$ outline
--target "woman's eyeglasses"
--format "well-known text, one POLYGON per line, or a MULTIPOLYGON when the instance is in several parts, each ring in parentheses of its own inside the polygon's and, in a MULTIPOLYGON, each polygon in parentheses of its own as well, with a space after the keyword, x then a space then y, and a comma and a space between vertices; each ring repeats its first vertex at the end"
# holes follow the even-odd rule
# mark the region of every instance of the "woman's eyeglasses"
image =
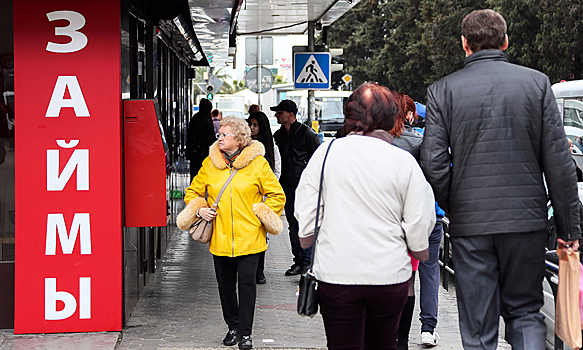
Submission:
POLYGON ((231 136, 233 137, 237 135, 233 134, 219 133, 218 133, 216 133, 216 135, 217 139, 224 138, 231 136))

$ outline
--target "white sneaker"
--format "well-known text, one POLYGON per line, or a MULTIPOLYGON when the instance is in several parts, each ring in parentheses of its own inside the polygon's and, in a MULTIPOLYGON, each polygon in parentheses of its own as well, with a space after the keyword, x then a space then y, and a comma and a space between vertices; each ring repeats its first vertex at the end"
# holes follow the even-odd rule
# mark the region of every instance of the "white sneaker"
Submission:
POLYGON ((421 335, 421 339, 422 345, 426 346, 431 347, 437 346, 439 337, 435 331, 432 335, 432 333, 428 332, 422 332, 421 335))

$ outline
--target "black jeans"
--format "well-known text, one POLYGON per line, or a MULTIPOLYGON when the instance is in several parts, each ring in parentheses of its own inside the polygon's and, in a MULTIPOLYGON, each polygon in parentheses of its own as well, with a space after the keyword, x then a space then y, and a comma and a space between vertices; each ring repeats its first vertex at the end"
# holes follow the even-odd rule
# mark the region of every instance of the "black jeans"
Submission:
POLYGON ((292 251, 294 264, 301 266, 310 265, 312 246, 304 250, 301 246, 298 234, 299 228, 299 224, 294 215, 295 210, 294 206, 295 198, 295 187, 283 187, 286 198, 285 209, 286 219, 288 223, 289 234, 292 251))
POLYGON ((506 326, 506 337, 514 350, 546 350, 546 327, 543 316, 539 311, 543 304, 542 282, 545 271, 545 245, 547 241, 547 231, 522 233, 507 233, 476 236, 452 237, 456 292, 458 304, 459 323, 464 349, 469 350, 497 349, 499 317, 503 316, 506 326))
POLYGON ((256 274, 259 254, 252 254, 232 258, 223 256, 213 256, 216 276, 218 284, 220 298, 224 319, 230 330, 238 329, 240 335, 251 335, 254 313, 256 297, 256 274), (238 287, 239 297, 237 301, 236 285, 238 281, 238 287))

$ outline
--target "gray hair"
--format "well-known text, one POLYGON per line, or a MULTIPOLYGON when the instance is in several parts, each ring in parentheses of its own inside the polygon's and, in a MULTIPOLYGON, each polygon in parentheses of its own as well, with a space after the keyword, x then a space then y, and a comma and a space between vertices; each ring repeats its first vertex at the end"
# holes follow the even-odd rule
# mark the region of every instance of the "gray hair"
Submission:
POLYGON ((251 135, 251 131, 248 124, 246 120, 232 116, 227 116, 220 121, 220 126, 229 126, 235 135, 235 139, 241 149, 250 145, 252 141, 251 135))

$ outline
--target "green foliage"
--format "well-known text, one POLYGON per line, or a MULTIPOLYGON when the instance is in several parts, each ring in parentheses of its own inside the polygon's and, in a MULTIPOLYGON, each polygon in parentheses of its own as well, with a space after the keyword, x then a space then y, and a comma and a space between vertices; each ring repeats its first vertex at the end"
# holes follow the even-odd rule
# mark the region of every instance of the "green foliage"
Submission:
POLYGON ((510 46, 506 52, 511 62, 537 69, 548 75, 553 83, 560 80, 583 79, 583 0, 362 0, 354 8, 334 23, 328 32, 327 46, 344 48, 344 73, 352 74, 354 87, 371 80, 396 91, 405 93, 418 101, 424 101, 427 87, 437 80, 462 68, 465 56, 461 46, 461 21, 470 12, 477 9, 492 8, 501 13, 507 21, 510 46))
POLYGON ((274 79, 273 83, 274 85, 279 84, 286 84, 290 82, 288 80, 283 78, 282 76, 278 75, 274 75, 274 79))
POLYGON ((509 46, 507 53, 511 61, 539 70, 547 74, 553 83, 562 80, 583 79, 583 4, 581 0, 495 0, 491 0, 491 5, 504 16, 508 24, 509 46))
POLYGON ((233 93, 235 93, 241 90, 243 90, 247 88, 244 80, 233 80, 232 84, 233 88, 233 93))

